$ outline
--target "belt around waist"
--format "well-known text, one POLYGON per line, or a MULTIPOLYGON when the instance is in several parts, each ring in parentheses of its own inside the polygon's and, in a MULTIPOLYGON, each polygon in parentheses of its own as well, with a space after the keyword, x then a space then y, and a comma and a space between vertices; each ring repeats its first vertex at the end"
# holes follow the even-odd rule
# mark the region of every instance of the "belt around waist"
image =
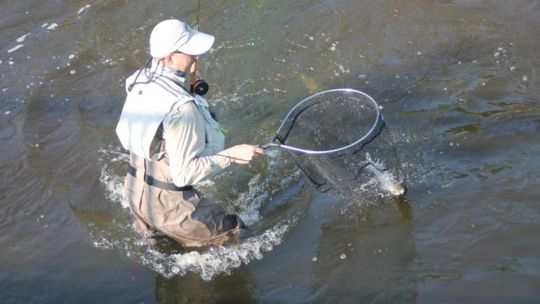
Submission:
MULTIPOLYGON (((152 176, 144 174, 144 180, 148 185, 156 187, 164 190, 173 191, 188 191, 193 189, 193 186, 187 186, 179 187, 172 183, 169 183, 161 181, 154 179, 152 176)), ((129 164, 128 170, 128 174, 133 175, 131 176, 136 177, 137 171, 137 169, 130 165, 129 164)))

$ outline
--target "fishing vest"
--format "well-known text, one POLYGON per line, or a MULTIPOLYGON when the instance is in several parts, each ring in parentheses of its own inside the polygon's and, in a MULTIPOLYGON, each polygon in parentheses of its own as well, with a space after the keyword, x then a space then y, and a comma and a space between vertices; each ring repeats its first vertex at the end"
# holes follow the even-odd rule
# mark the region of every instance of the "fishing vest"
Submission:
POLYGON ((129 77, 126 81, 126 85, 127 97, 118 123, 116 129, 116 133, 123 147, 132 153, 150 160, 152 156, 151 146, 157 131, 166 115, 170 112, 173 107, 178 107, 185 103, 189 102, 202 103, 207 101, 197 99, 190 95, 188 91, 184 89, 181 83, 171 77, 161 74, 157 74, 151 75, 148 68, 142 71, 138 71, 129 77))

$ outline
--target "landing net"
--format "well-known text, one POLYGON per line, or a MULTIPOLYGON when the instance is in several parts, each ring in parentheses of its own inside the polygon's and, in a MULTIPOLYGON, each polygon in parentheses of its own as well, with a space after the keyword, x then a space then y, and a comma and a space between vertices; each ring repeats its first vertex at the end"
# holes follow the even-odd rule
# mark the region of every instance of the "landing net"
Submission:
POLYGON ((325 192, 332 189, 342 194, 353 195, 363 193, 370 184, 393 195, 402 195, 405 191, 400 180, 399 163, 393 146, 392 140, 385 127, 385 121, 378 105, 375 100, 365 93, 351 89, 335 89, 318 93, 308 97, 297 104, 290 110, 279 127, 270 146, 279 147, 289 151, 297 165, 303 172, 317 187, 321 191, 325 192))

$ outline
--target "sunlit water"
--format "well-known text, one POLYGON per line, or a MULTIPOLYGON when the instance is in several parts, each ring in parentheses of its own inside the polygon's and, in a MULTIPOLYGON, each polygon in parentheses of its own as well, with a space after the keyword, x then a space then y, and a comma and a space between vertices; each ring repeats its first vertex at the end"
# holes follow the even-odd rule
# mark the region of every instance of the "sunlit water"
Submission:
POLYGON ((365 194, 350 200, 328 194, 318 194, 284 153, 277 152, 246 167, 233 167, 201 186, 204 192, 229 210, 239 213, 254 230, 254 235, 242 242, 221 248, 187 251, 164 237, 144 241, 133 231, 129 211, 123 203, 122 185, 127 160, 113 132, 124 100, 123 80, 146 61, 148 34, 155 23, 172 15, 193 23, 196 19, 196 1, 169 1, 149 4, 120 1, 31 1, 1 2, 0 97, 0 302, 12 303, 255 302, 397 303, 410 302, 463 302, 536 303, 540 287, 539 232, 540 224, 539 191, 540 122, 539 91, 540 7, 537 1, 265 1, 202 1, 201 28, 218 37, 211 53, 201 58, 199 74, 211 83, 210 102, 229 131, 227 145, 245 142, 263 144, 269 141, 287 109, 306 96, 325 89, 349 87, 367 92, 381 104, 408 190, 403 198, 393 198, 380 190, 394 175, 371 179, 360 187, 365 194))

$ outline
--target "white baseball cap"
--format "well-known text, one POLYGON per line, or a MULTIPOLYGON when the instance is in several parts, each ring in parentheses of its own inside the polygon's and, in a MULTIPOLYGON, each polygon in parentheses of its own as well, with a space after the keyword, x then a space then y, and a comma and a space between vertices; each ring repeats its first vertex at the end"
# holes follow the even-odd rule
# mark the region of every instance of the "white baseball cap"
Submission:
POLYGON ((200 55, 206 52, 212 47, 215 37, 211 35, 194 30, 188 24, 176 19, 169 19, 161 22, 154 27, 150 36, 150 55, 155 58, 163 58, 176 51, 195 56, 200 55))

